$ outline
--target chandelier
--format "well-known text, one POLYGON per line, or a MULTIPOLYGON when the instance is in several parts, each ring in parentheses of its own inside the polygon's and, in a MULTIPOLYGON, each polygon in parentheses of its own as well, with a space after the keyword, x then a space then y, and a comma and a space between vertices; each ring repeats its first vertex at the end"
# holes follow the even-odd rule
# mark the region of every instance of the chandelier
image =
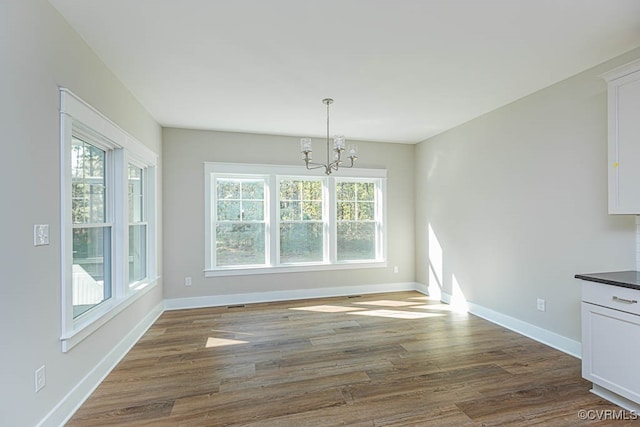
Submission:
POLYGON ((352 168, 357 157, 355 147, 350 147, 348 151, 348 158, 351 163, 347 166, 343 166, 342 154, 346 149, 345 138, 341 135, 334 136, 333 141, 333 150, 331 148, 329 133, 329 106, 333 103, 333 99, 326 98, 321 101, 327 106, 327 121, 326 150, 327 158, 326 163, 320 163, 312 162, 312 145, 311 138, 301 138, 300 143, 301 149, 307 169, 314 169, 325 168, 325 175, 329 175, 334 171, 338 171, 340 167, 347 168, 352 168), (333 151, 333 161, 331 153, 333 151))

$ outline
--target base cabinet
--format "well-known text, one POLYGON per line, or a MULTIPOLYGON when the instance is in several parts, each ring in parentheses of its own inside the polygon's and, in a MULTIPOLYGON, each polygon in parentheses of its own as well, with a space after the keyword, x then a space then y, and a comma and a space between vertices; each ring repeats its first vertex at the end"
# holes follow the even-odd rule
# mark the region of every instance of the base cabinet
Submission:
POLYGON ((585 283, 583 287, 582 316, 582 376, 594 384, 594 392, 628 409, 636 410, 640 409, 640 291, 593 283, 585 283), (612 396, 602 394, 607 392, 613 392, 612 396), (615 400, 616 395, 624 399, 615 400))

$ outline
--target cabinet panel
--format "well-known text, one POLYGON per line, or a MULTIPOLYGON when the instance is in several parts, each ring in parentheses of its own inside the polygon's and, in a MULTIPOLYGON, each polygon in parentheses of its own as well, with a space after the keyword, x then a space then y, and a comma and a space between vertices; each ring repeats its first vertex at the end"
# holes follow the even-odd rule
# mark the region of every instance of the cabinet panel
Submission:
POLYGON ((640 353, 640 316, 635 315, 583 302, 582 307, 582 342, 583 348, 582 369, 583 377, 617 394, 640 404, 640 371, 637 367, 640 353))
POLYGON ((608 82, 608 155, 609 194, 609 213, 616 214, 640 214, 640 67, 640 61, 637 61, 603 76, 608 82))

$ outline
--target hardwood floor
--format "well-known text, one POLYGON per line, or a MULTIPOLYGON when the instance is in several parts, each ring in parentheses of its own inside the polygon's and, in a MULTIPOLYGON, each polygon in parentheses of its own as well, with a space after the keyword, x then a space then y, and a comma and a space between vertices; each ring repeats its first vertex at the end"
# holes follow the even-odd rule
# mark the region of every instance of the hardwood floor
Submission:
MULTIPOLYGON (((597 411, 621 409, 589 393, 590 384, 581 378, 579 360, 472 315, 450 312, 449 307, 415 292, 394 293, 250 305, 245 307, 196 309, 165 312, 70 420, 67 426, 207 426, 230 425, 257 426, 407 425, 424 426, 558 425, 612 425, 610 420, 580 420, 579 410, 587 410, 593 419, 597 411)), ((617 426, 636 424, 633 420, 612 422, 617 426)))

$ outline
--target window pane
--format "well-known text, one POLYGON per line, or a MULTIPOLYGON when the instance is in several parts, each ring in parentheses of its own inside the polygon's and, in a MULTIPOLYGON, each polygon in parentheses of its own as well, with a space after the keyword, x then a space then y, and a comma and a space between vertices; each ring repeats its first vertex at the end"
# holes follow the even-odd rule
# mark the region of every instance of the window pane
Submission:
POLYGON ((355 200, 355 183, 343 182, 339 182, 336 187, 337 191, 337 200, 355 200))
POLYGON ((263 200, 264 198, 264 183, 263 179, 258 181, 242 181, 241 187, 242 189, 242 199, 248 200, 246 199, 263 200))
POLYGON ((359 202, 357 205, 357 220, 375 220, 375 213, 374 202, 359 202))
POLYGON ((128 169, 128 188, 129 210, 129 222, 143 222, 143 176, 142 169, 129 164, 128 169))
POLYGON ((217 217, 218 221, 226 221, 228 220, 237 221, 241 220, 241 201, 218 201, 217 206, 217 217))
POLYGON ((280 216, 281 220, 286 221, 292 221, 301 219, 301 207, 300 202, 294 201, 280 201, 280 216))
POLYGON ((216 228, 216 266, 222 266, 265 264, 265 223, 219 223, 216 228))
POLYGON ((141 224, 139 225, 129 225, 129 284, 137 282, 145 279, 147 275, 146 266, 147 251, 146 238, 146 225, 141 224))
POLYGON ((244 201, 242 204, 242 217, 241 217, 243 221, 262 221, 264 218, 264 205, 263 201, 244 201))
POLYGON ((71 151, 72 185, 72 222, 76 224, 87 223, 100 223, 105 222, 105 213, 106 209, 105 198, 105 165, 106 153, 100 149, 84 142, 77 138, 73 138, 71 151))
POLYGON ((323 261, 323 224, 315 222, 303 222, 299 223, 285 223, 280 225, 280 263, 309 262, 319 262, 323 261))
POLYGON ((299 200, 299 193, 298 186, 299 182, 290 180, 284 180, 280 182, 280 200, 299 200))
POLYGON ((94 228, 73 228, 73 254, 72 277, 72 301, 74 318, 111 297, 111 266, 110 227, 98 227, 94 228))
POLYGON ((357 199, 360 201, 373 201, 375 197, 375 187, 374 183, 357 183, 357 199))
POLYGON ((356 206, 355 202, 337 202, 337 218, 340 222, 340 220, 356 220, 356 206))
POLYGON ((370 222, 364 223, 350 222, 338 223, 337 228, 337 256, 339 261, 350 260, 356 260, 375 259, 375 223, 370 222))
POLYGON ((315 200, 317 201, 322 200, 322 181, 302 181, 302 200, 315 200))
POLYGON ((322 201, 318 202, 303 202, 302 207, 302 220, 322 220, 322 201))
POLYGON ((217 199, 240 199, 240 183, 238 180, 230 179, 217 179, 217 199))

